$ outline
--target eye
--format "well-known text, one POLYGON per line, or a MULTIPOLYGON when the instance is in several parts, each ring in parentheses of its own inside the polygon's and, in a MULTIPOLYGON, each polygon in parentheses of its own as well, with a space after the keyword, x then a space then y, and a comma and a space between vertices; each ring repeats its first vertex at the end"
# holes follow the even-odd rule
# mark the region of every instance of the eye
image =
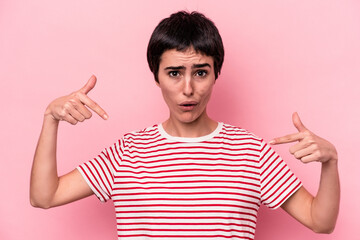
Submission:
POLYGON ((169 74, 168 75, 171 77, 179 77, 180 75, 179 71, 171 71, 167 73, 169 74))
POLYGON ((205 70, 199 70, 194 74, 197 76, 201 77, 205 77, 207 75, 207 71, 205 70))

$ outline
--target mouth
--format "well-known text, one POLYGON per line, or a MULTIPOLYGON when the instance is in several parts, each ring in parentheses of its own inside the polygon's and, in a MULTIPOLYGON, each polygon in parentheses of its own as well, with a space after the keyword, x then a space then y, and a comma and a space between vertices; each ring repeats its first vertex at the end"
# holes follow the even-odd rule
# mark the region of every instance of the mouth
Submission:
POLYGON ((193 101, 187 101, 185 102, 184 102, 180 104, 179 103, 180 108, 184 111, 190 111, 194 109, 198 104, 197 102, 193 101))

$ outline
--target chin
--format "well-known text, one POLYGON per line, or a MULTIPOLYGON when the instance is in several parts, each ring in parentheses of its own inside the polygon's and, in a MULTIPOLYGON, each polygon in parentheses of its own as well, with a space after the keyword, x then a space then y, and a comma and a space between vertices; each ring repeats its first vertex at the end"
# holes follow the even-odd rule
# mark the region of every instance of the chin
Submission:
POLYGON ((177 119, 178 121, 183 123, 188 124, 192 123, 196 121, 200 118, 200 116, 191 114, 187 115, 187 114, 184 116, 179 116, 177 119))

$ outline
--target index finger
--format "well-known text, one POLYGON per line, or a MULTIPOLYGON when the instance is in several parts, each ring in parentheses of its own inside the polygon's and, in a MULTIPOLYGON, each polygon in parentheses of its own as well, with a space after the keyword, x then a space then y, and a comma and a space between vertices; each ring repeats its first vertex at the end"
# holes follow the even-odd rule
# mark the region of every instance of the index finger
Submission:
POLYGON ((302 140, 304 138, 304 134, 302 132, 298 132, 300 133, 296 133, 287 135, 281 137, 275 138, 269 142, 269 143, 273 145, 280 144, 289 143, 302 140))
POLYGON ((96 113, 102 118, 105 120, 109 119, 107 114, 96 102, 89 98, 86 94, 80 93, 79 94, 79 98, 81 102, 87 106, 96 113))

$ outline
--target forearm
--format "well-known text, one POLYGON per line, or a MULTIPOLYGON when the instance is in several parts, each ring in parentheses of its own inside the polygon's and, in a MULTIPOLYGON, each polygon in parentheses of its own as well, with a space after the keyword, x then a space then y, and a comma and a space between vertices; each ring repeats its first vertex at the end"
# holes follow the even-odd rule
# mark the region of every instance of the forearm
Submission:
POLYGON ((96 77, 93 75, 88 81, 83 88, 68 95, 55 99, 49 104, 45 112, 43 125, 34 157, 31 174, 30 189, 30 201, 32 205, 36 207, 47 208, 62 205, 83 198, 92 194, 92 191, 78 171, 74 170, 58 178, 57 169, 56 156, 57 136, 59 121, 67 122, 74 125, 85 120, 90 118, 92 114, 89 109, 91 109, 104 119, 108 118, 106 112, 95 102, 87 96, 88 92, 92 90, 96 83, 96 77))
POLYGON ((296 158, 305 163, 314 162, 320 162, 322 165, 320 182, 318 192, 314 198, 303 186, 284 203, 282 207, 286 211, 300 222, 314 231, 321 233, 328 233, 332 232, 335 226, 339 210, 340 194, 340 187, 338 169, 338 157, 336 149, 330 142, 316 135, 306 128, 301 121, 297 113, 293 113, 293 123, 299 132, 274 139, 269 143, 276 144, 281 144, 283 143, 298 142, 289 148, 290 152, 296 158))
POLYGON ((315 228, 314 230, 318 232, 323 232, 328 233, 332 232, 335 226, 339 210, 340 194, 340 185, 338 172, 337 159, 333 159, 323 163, 322 162, 320 183, 318 191, 312 203, 312 217, 315 228))
POLYGON ((35 152, 31 174, 30 189, 30 200, 32 205, 36 207, 41 207, 46 208, 50 207, 51 201, 56 191, 58 184, 58 179, 56 157, 57 136, 58 126, 59 122, 55 120, 49 115, 45 115, 43 124, 37 147, 35 152))

